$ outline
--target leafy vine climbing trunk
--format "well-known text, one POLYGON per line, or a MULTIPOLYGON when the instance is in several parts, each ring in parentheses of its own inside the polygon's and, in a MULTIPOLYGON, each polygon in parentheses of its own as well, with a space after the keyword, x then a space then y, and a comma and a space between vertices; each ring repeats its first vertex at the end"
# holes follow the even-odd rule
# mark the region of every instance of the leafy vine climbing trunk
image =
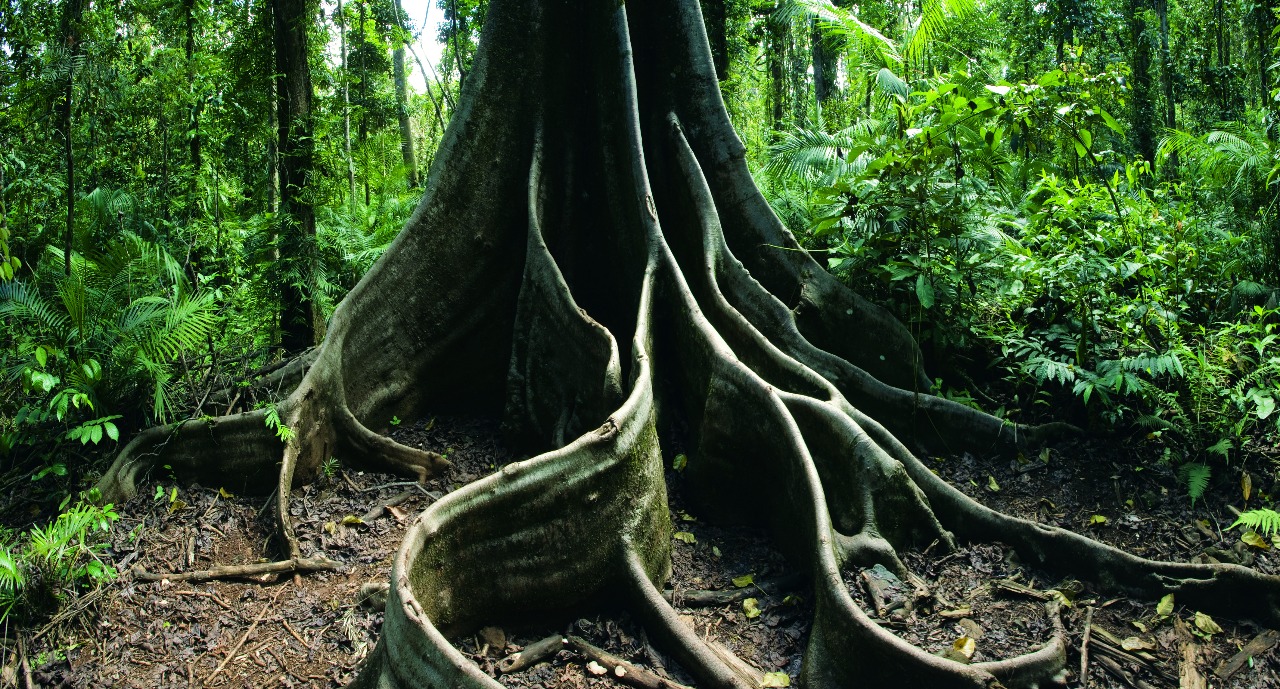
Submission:
POLYGON ((659 590, 670 567, 670 525, 664 480, 665 449, 686 447, 688 495, 703 515, 762 523, 813 584, 815 611, 801 678, 811 687, 979 687, 1044 685, 1066 665, 1063 634, 1026 656, 968 666, 928 654, 878 626, 854 603, 843 583, 844 569, 881 564, 907 578, 899 552, 934 542, 999 540, 1017 549, 1024 562, 1090 579, 1135 596, 1170 593, 1203 609, 1280 623, 1280 580, 1236 566, 1159 563, 1136 558, 1073 533, 1002 515, 971 500, 930 472, 912 451, 996 450, 1040 443, 1066 427, 1020 427, 917 391, 925 381, 916 348, 905 329, 881 309, 846 290, 797 246, 755 187, 721 101, 699 5, 693 0, 604 3, 585 0, 492 0, 482 43, 419 206, 391 247, 337 309, 322 347, 294 367, 302 382, 275 410, 292 433, 281 443, 263 410, 151 430, 131 442, 99 485, 106 497, 128 496, 139 473, 159 461, 206 481, 277 491, 278 528, 289 557, 302 557, 288 512, 290 490, 330 458, 423 477, 445 466, 444 459, 376 434, 392 419, 442 409, 502 413, 511 444, 534 456, 446 496, 415 520, 395 558, 382 637, 356 683, 357 687, 499 687, 448 641, 480 626, 622 601, 654 639, 706 687, 752 687, 733 662, 681 623, 659 590))

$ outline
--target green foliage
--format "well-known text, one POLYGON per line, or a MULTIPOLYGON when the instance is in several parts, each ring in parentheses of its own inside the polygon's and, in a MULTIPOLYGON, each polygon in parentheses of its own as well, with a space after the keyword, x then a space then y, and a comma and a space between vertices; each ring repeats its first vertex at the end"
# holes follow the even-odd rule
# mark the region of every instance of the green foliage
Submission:
POLYGON ((1181 465, 1178 469, 1178 478, 1184 483, 1189 497, 1193 504, 1204 496, 1213 469, 1210 465, 1196 462, 1191 462, 1181 465))
POLYGON ((1265 508, 1243 511, 1228 529, 1243 526, 1247 529, 1255 531, 1266 537, 1269 537, 1280 532, 1280 514, 1273 510, 1265 508))
POLYGON ((75 506, 64 510, 54 522, 41 527, 34 527, 24 535, 0 541, 0 622, 16 610, 26 617, 44 612, 81 586, 93 586, 116 577, 115 569, 97 556, 107 545, 100 541, 119 517, 111 504, 100 507, 80 501, 75 506))

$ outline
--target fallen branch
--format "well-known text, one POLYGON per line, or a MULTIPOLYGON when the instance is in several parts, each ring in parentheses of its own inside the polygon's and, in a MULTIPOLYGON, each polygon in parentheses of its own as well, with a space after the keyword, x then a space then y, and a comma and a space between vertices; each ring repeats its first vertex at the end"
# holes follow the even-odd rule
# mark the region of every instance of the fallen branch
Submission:
POLYGON ((1225 681, 1240 670, 1253 658, 1260 656, 1280 642, 1280 632, 1273 630, 1265 630, 1251 640, 1235 655, 1219 664, 1214 673, 1219 679, 1225 681))
MULTIPOLYGON (((762 591, 766 596, 797 588, 803 583, 803 577, 798 574, 786 574, 770 580, 766 580, 741 588, 718 590, 698 590, 680 591, 678 598, 679 605, 687 608, 710 607, 717 607, 738 602, 750 597, 758 596, 762 591)), ((676 595, 674 590, 664 590, 663 597, 669 602, 676 604, 676 595)))
POLYGON ((507 674, 521 671, 553 656, 567 645, 567 640, 560 635, 556 634, 530 644, 520 651, 510 655, 499 662, 496 668, 502 673, 507 674))
POLYGON ((1042 601, 1049 601, 1053 596, 1051 593, 1038 590, 1010 580, 1004 579, 998 579, 991 582, 992 587, 1005 592, 1030 597, 1042 601))
POLYGON ((1137 678, 1131 673, 1123 669, 1116 661, 1106 657, 1099 657, 1096 662, 1119 679, 1135 689, 1156 689, 1152 685, 1144 680, 1137 678))
POLYGON ((236 655, 247 639, 253 632, 269 610, 273 607, 276 601, 284 590, 283 586, 268 603, 264 605, 259 614, 219 666, 204 680, 203 685, 208 686, 212 681, 236 655))
POLYGON ((220 566, 205 570, 181 573, 150 573, 139 567, 132 569, 135 579, 152 582, 165 580, 198 582, 219 579, 243 578, 272 573, 303 573, 321 571, 330 571, 338 569, 341 563, 320 555, 307 558, 299 558, 274 562, 240 565, 220 566))
POLYGON ((172 591, 175 595, 196 596, 210 599, 220 607, 227 610, 231 609, 231 605, 222 600, 215 594, 208 592, 189 590, 172 591))
POLYGON ((388 511, 388 508, 397 506, 405 502, 416 494, 414 490, 407 490, 374 505, 361 517, 361 520, 366 523, 378 518, 388 511))
POLYGON ((684 686, 658 676, 646 669, 632 664, 608 653, 577 636, 571 635, 567 637, 569 644, 589 659, 604 667, 608 671, 608 675, 619 682, 640 689, 689 689, 684 686))
POLYGON ((1094 612, 1094 608, 1090 605, 1087 609, 1085 623, 1082 637, 1081 646, 1080 677, 1081 684, 1084 689, 1088 689, 1089 683, 1088 668, 1089 670, 1089 646, 1092 630, 1092 620, 1094 612))

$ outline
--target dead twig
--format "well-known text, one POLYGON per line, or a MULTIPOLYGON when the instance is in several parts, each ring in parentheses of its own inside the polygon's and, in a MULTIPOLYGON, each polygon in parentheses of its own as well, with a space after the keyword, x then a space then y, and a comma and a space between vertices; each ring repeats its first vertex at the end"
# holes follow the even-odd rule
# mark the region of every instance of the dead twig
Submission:
POLYGON ((134 568, 133 573, 135 578, 142 581, 185 581, 198 582, 219 579, 245 578, 270 573, 298 573, 335 570, 340 566, 339 562, 318 555, 308 558, 299 558, 274 562, 239 565, 220 566, 205 570, 181 573, 150 573, 139 567, 134 568))
POLYGON ((285 630, 299 642, 302 646, 308 650, 311 650, 311 645, 297 632, 288 624, 287 620, 281 619, 281 622, 285 630))
POLYGON ((222 662, 203 682, 204 685, 209 685, 212 681, 236 655, 247 639, 253 632, 269 610, 273 607, 276 601, 283 591, 283 586, 268 603, 264 605, 259 614, 222 662))
POLYGON ((1086 610, 1086 615, 1081 644, 1080 679, 1083 689, 1088 689, 1089 685, 1089 646, 1092 630, 1092 620, 1094 612, 1094 608, 1090 605, 1086 610))
POLYGON ((385 513, 389 511, 388 508, 397 506, 407 501, 415 495, 415 491, 409 490, 400 493, 392 497, 378 503, 371 507, 360 519, 364 522, 369 522, 381 516, 385 513))
POLYGON ((499 662, 496 668, 502 673, 507 674, 521 671, 555 655, 560 650, 566 647, 568 642, 563 636, 556 634, 530 644, 520 651, 510 655, 499 662))
POLYGON ((1252 639, 1235 655, 1219 664, 1214 671, 1215 676, 1224 681, 1239 671, 1253 658, 1260 656, 1280 642, 1280 632, 1273 630, 1266 630, 1252 639))
POLYGON ((227 610, 231 610, 231 605, 220 599, 217 595, 210 592, 191 590, 179 590, 171 592, 176 595, 195 596, 206 598, 213 601, 220 607, 227 610))
POLYGON ((571 635, 566 638, 570 645, 589 659, 602 666, 610 677, 621 683, 640 689, 689 689, 684 686, 658 676, 646 669, 632 664, 608 653, 577 636, 571 635))

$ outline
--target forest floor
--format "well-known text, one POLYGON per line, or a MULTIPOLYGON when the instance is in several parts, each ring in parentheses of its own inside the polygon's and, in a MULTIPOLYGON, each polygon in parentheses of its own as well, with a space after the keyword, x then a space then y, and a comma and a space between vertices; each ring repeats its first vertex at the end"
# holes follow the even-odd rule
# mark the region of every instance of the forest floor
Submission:
MULTIPOLYGON (((343 564, 339 571, 199 583, 138 580, 133 572, 186 572, 219 565, 256 563, 272 555, 269 499, 226 494, 217 486, 182 485, 156 475, 120 511, 106 558, 123 573, 118 579, 74 600, 34 635, 28 653, 37 687, 333 687, 347 684, 376 642, 383 613, 359 602, 361 585, 388 581, 391 558, 412 518, 439 497, 495 470, 514 458, 502 447, 494 421, 441 417, 400 426, 390 434, 400 442, 445 453, 455 466, 422 488, 396 477, 334 469, 319 481, 296 491, 291 506, 304 555, 321 552, 343 564)), ((927 651, 977 663, 1027 652, 1047 641, 1053 631, 1043 600, 1060 597, 1070 641, 1068 687, 1079 687, 1080 648, 1088 625, 1091 687, 1280 687, 1279 635, 1247 621, 1208 618, 1175 602, 1170 614, 1159 615, 1156 602, 1117 597, 1025 567, 1001 544, 975 544, 947 554, 933 546, 903 555, 908 567, 926 583, 933 597, 905 609, 894 602, 894 591, 909 588, 881 569, 851 572, 845 577, 854 600, 885 626, 927 651), (1208 683, 1189 684, 1191 672, 1208 683)), ((1075 530, 1151 559, 1238 561, 1272 574, 1280 571, 1276 550, 1243 545, 1229 505, 1243 505, 1238 473, 1224 472, 1194 507, 1169 468, 1143 447, 1108 441, 1071 441, 1034 458, 1003 459, 970 455, 927 459, 932 469, 990 507, 1075 530)), ((796 682, 812 616, 811 593, 762 530, 707 524, 686 508, 679 472, 667 474, 674 531, 673 575, 667 595, 697 633, 726 648, 777 687, 796 682)), ((584 643, 679 684, 695 685, 684 671, 654 648, 627 613, 603 611, 597 615, 519 628, 486 627, 454 644, 507 687, 620 687, 584 643), (500 674, 501 661, 547 637, 554 641, 545 661, 515 673, 500 674)), ((1254 494, 1280 490, 1271 467, 1254 467, 1254 494)))

